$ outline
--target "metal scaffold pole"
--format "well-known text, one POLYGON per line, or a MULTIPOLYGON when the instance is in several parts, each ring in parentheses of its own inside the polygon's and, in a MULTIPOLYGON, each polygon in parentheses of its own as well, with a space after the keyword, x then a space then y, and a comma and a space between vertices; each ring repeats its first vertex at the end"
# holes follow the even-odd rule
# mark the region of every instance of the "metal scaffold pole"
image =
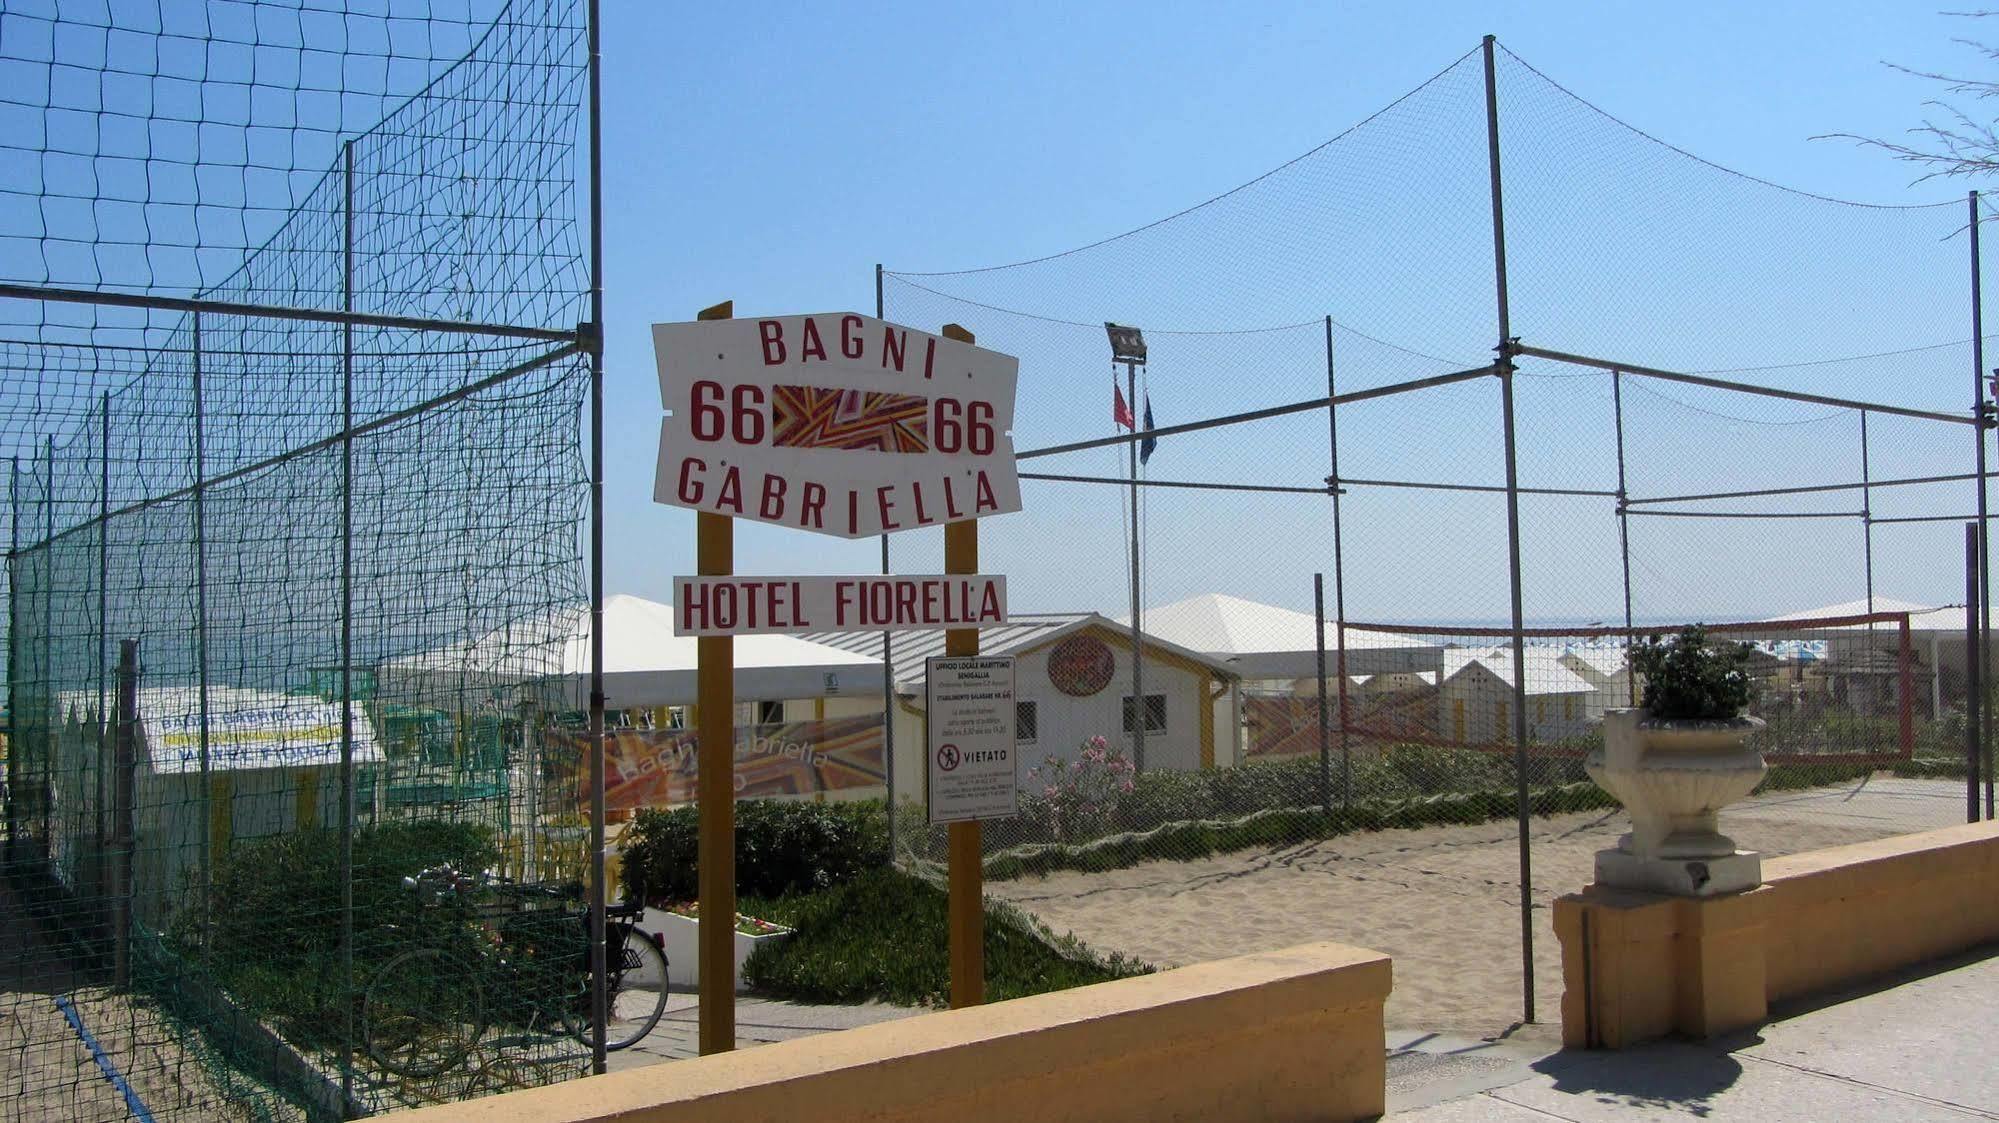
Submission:
POLYGON ((1499 342, 1494 370, 1500 379, 1507 501, 1513 704, 1511 708, 1515 751, 1523 1002, 1523 1022, 1535 1021, 1531 855, 1529 839, 1530 800, 1527 777, 1527 713, 1518 476, 1514 398, 1514 341, 1511 333, 1504 231, 1494 37, 1489 35, 1483 40, 1483 53, 1488 135, 1488 148, 1499 342))

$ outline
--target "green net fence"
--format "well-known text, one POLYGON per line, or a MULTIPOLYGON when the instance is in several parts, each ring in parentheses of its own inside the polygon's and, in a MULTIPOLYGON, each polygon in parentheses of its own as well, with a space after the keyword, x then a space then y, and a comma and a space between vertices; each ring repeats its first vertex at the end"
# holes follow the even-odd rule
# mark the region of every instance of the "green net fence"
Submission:
POLYGON ((402 879, 444 864, 530 885, 575 883, 585 875, 577 743, 552 735, 580 724, 587 470, 578 435, 589 378, 581 116, 587 68, 582 6, 562 0, 422 4, 7 4, 0 25, 0 442, 10 459, 4 942, 0 950, 0 1089, 10 1119, 345 1117, 588 1072, 589 1049, 565 1027, 586 978, 576 904, 492 893, 411 893, 402 879), (447 1012, 409 1029, 416 995, 447 1012), (525 948, 562 968, 528 969, 525 948))

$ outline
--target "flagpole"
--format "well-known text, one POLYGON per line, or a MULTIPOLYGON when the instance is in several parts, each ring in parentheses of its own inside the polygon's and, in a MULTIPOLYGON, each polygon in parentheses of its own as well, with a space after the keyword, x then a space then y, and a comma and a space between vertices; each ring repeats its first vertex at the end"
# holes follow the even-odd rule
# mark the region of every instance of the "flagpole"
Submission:
POLYGON ((1127 360, 1127 408, 1131 415, 1133 439, 1128 443, 1129 484, 1131 517, 1130 584, 1133 700, 1132 711, 1133 762, 1135 771, 1141 773, 1145 770, 1146 758, 1145 743, 1146 705, 1143 685, 1141 625, 1139 508, 1136 373, 1136 361, 1127 360))

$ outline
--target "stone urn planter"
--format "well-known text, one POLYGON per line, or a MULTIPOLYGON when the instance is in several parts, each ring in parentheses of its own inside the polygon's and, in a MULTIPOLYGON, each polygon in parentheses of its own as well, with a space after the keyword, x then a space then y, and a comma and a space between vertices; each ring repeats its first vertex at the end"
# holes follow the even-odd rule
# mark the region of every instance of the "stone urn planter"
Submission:
POLYGON ((1654 640, 1633 649, 1633 667, 1645 675, 1647 708, 1610 710, 1604 716, 1604 743, 1584 760, 1587 774, 1627 809, 1633 825, 1614 848, 1597 853, 1597 883, 1702 898, 1760 885, 1760 855, 1741 850, 1719 829, 1718 812, 1752 792, 1768 771, 1761 753, 1745 743, 1765 723, 1739 712, 1748 699, 1748 684, 1739 667, 1747 652, 1741 645, 1708 646, 1703 629, 1691 628, 1666 645, 1654 640), (1687 714, 1722 714, 1731 716, 1691 717, 1687 714))
POLYGON ((1605 714, 1605 745, 1585 758, 1586 773, 1628 810, 1633 826, 1614 849, 1598 853, 1597 882, 1689 896, 1708 896, 1760 885, 1760 855, 1743 851, 1718 828, 1721 809, 1749 795, 1768 771, 1761 753, 1744 743, 1764 722, 1746 715, 1724 720, 1668 721, 1649 717, 1642 709, 1611 710, 1605 714))

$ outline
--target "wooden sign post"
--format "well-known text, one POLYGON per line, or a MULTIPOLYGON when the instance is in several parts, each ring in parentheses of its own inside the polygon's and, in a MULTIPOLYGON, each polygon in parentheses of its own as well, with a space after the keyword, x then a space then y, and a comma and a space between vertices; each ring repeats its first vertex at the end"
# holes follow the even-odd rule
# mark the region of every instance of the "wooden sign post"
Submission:
MULTIPOLYGON (((697 641, 697 716, 698 891, 702 923, 698 925, 699 973, 698 1045, 701 1055, 734 1050, 735 1042, 735 992, 734 735, 734 636, 701 636, 697 641)), ((733 521, 728 515, 699 511, 697 518, 697 571, 700 576, 726 576, 733 573, 733 521)), ((733 303, 726 301, 698 313, 698 321, 732 319, 733 303)))
MULTIPOLYGON (((951 973, 951 998, 953 1009, 984 1003, 982 827, 977 820, 949 824, 948 865, 948 918, 951 973)), ((974 520, 947 524, 945 528, 945 574, 978 574, 978 522, 974 520)), ((945 648, 946 656, 974 656, 979 654, 980 642, 978 629, 950 629, 946 631, 945 648)), ((940 331, 944 337, 970 344, 976 343, 973 333, 956 324, 948 324, 940 331)))

